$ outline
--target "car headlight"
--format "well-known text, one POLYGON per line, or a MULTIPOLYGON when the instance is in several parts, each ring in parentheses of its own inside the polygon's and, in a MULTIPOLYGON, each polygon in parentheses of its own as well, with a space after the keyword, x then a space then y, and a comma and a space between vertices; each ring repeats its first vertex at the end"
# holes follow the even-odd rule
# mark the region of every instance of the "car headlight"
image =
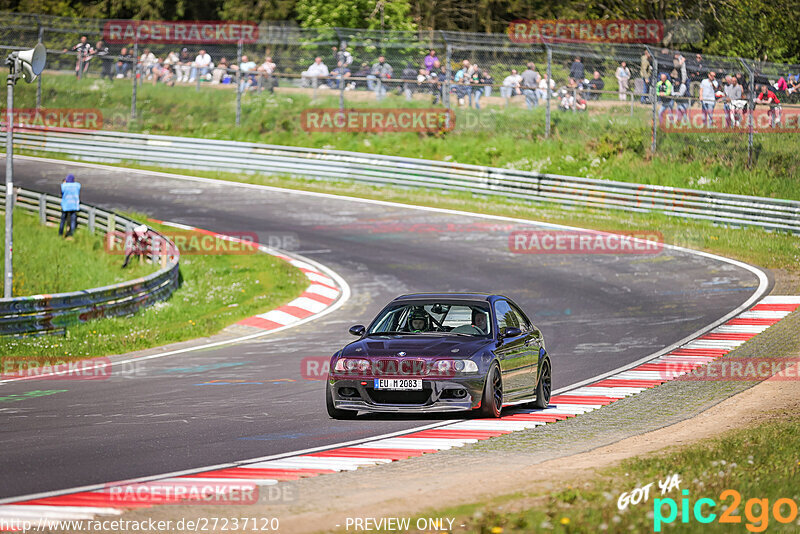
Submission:
POLYGON ((334 370, 338 372, 359 373, 363 373, 368 371, 370 367, 370 363, 367 359, 351 358, 342 358, 337 360, 335 365, 334 370))
POLYGON ((473 360, 437 360, 432 367, 433 372, 441 376, 450 376, 456 373, 474 373, 478 371, 478 366, 473 360))

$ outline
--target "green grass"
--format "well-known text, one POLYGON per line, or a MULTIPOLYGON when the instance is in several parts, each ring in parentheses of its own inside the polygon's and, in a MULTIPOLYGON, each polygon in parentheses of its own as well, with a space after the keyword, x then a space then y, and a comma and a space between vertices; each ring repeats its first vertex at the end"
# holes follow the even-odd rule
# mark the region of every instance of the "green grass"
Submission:
MULTIPOLYGON (((181 259, 182 286, 169 299, 128 317, 95 320, 68 328, 65 336, 47 336, 18 338, 0 337, 0 353, 4 356, 24 356, 46 362, 55 358, 69 360, 129 352, 210 335, 239 320, 274 308, 291 300, 300 294, 307 285, 307 280, 301 272, 288 264, 267 254, 257 253, 245 255, 184 255, 181 259)), ((86 241, 88 248, 83 254, 70 256, 73 261, 56 264, 50 256, 37 256, 33 263, 40 269, 57 269, 59 273, 85 271, 87 264, 106 264, 113 275, 123 272, 122 280, 133 278, 136 271, 151 271, 150 267, 137 265, 134 270, 121 271, 122 256, 105 254, 101 244, 96 249, 91 238, 79 230, 75 243, 86 241)), ((21 249, 27 239, 14 232, 21 249)), ((77 289, 94 287, 98 284, 82 283, 77 289)), ((46 242, 36 244, 45 250, 46 242)), ((40 229, 54 233, 53 229, 40 229)))
MULTIPOLYGON (((503 495, 483 503, 477 503, 426 513, 425 517, 455 517, 455 524, 466 524, 465 531, 479 533, 502 532, 506 534, 544 531, 562 533, 631 532, 653 532, 656 499, 674 499, 678 513, 671 525, 663 524, 661 532, 748 532, 752 526, 759 527, 759 507, 746 504, 749 499, 769 499, 770 512, 777 499, 788 498, 800 505, 797 479, 800 474, 800 463, 796 446, 800 439, 800 416, 795 413, 782 412, 756 426, 729 432, 716 439, 705 440, 691 446, 665 453, 631 458, 612 468, 604 469, 577 487, 568 487, 549 493, 503 495), (696 521, 690 508, 687 524, 681 523, 681 490, 688 490, 689 508, 702 498, 714 499, 716 507, 703 506, 703 514, 716 513, 718 519, 706 526, 696 521), (629 492, 652 482, 648 502, 628 506, 623 512, 618 509, 617 502, 623 492, 629 492), (739 525, 721 524, 718 520, 727 505, 733 504, 733 497, 719 495, 729 489, 739 492, 741 499, 737 514, 742 521, 739 525), (662 495, 657 483, 676 473, 680 476, 680 487, 662 495), (751 508, 751 519, 744 514, 751 508)), ((768 532, 797 532, 800 521, 800 515, 787 524, 781 524, 772 517, 768 518, 768 532)), ((660 503, 664 517, 668 517, 669 505, 660 503)), ((789 506, 784 504, 782 514, 789 515, 789 506)))
MULTIPOLYGON (((744 134, 705 134, 659 133, 659 153, 650 154, 651 110, 637 103, 631 116, 629 105, 596 105, 589 114, 552 112, 552 138, 543 139, 545 116, 543 107, 530 112, 517 107, 506 110, 492 105, 482 110, 457 110, 455 131, 441 135, 407 133, 365 134, 309 133, 301 130, 300 113, 310 107, 338 107, 338 92, 319 91, 320 97, 313 102, 309 93, 246 94, 243 98, 241 127, 234 127, 235 93, 228 88, 204 87, 198 94, 193 86, 169 87, 144 84, 138 90, 139 119, 130 120, 131 83, 126 79, 111 83, 94 79, 75 80, 72 76, 47 74, 43 79, 42 100, 46 107, 95 108, 102 110, 105 129, 349 150, 488 165, 535 171, 753 195, 800 199, 800 158, 796 157, 800 136, 796 134, 756 134, 756 162, 752 169, 747 168, 747 140, 744 134)), ((391 96, 378 105, 369 95, 360 95, 347 106, 429 107, 429 99, 408 103, 399 96, 391 96)), ((23 84, 17 87, 17 106, 23 108, 35 106, 35 86, 23 84)))
MULTIPOLYGON (((13 296, 19 296, 71 292, 123 282, 144 276, 155 271, 156 267, 152 265, 135 263, 124 270, 120 269, 122 256, 107 254, 101 234, 91 234, 80 227, 72 238, 66 239, 58 235, 56 227, 41 225, 36 216, 15 209, 14 224, 14 261, 13 296)), ((0 230, 0 243, 6 238, 4 225, 0 230)), ((4 246, 0 256, 0 264, 4 261, 4 246)))

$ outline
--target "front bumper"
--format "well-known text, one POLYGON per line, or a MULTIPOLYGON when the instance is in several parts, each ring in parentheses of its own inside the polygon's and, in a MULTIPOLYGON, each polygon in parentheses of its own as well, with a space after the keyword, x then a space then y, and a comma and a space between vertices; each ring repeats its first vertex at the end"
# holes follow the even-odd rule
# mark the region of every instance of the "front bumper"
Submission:
POLYGON ((426 413, 468 411, 480 406, 485 377, 481 375, 473 375, 464 377, 441 379, 423 379, 423 391, 401 391, 377 390, 373 389, 374 377, 354 377, 338 378, 334 376, 329 378, 334 406, 338 409, 361 411, 396 413, 426 413), (357 395, 343 396, 340 391, 346 388, 357 391, 357 395), (456 396, 458 392, 463 392, 461 397, 456 396))

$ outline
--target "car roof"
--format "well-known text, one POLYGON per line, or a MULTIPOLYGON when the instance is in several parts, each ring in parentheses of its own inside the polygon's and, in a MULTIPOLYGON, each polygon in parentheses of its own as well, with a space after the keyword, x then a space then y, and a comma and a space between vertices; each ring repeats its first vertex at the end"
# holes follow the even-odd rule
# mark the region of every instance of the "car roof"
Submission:
POLYGON ((461 300, 466 300, 486 302, 493 302, 498 299, 505 298, 503 295, 487 293, 444 292, 442 293, 416 293, 401 295, 394 299, 392 302, 410 300, 434 300, 438 299, 461 300))

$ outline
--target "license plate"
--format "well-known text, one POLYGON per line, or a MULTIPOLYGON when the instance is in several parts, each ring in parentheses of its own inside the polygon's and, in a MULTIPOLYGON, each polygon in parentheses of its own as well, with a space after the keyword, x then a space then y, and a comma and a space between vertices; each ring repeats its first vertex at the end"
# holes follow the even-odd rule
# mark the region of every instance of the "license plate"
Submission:
POLYGON ((374 389, 379 390, 422 390, 422 379, 374 379, 374 389))

